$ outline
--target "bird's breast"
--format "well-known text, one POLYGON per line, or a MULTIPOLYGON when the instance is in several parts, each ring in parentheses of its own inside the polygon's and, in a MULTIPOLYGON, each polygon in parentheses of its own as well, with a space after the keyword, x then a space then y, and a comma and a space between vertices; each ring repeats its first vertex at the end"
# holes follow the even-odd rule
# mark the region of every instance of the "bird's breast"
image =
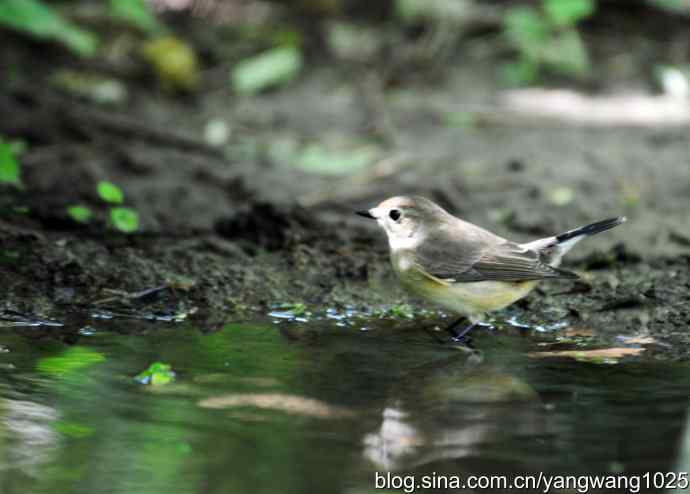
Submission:
POLYGON ((483 281, 460 283, 447 283, 422 272, 414 262, 412 257, 402 252, 391 252, 391 263, 403 286, 409 291, 447 309, 467 315, 487 312, 501 309, 526 296, 536 285, 537 281, 510 282, 494 281, 483 281))

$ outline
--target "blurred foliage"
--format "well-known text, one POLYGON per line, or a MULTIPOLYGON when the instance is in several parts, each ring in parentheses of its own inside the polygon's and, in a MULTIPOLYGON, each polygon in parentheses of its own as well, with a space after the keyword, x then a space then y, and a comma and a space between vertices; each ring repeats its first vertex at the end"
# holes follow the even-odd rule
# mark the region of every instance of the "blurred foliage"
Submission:
MULTIPOLYGON (((1 0, 0 5, 0 25, 28 34, 39 39, 58 41, 79 56, 92 56, 96 54, 99 45, 98 35, 75 24, 62 15, 55 7, 41 0, 1 0)), ((112 18, 120 20, 149 34, 155 34, 163 32, 164 28, 154 15, 145 0, 110 0, 108 4, 108 13, 112 18)))
POLYGON ((13 185, 18 187, 21 186, 20 165, 18 161, 15 157, 15 153, 11 144, 0 138, 0 184, 3 183, 13 185))
POLYGON ((462 22, 466 16, 469 9, 473 7, 474 0, 396 0, 394 3, 394 9, 396 16, 406 23, 410 24, 425 21, 437 22, 441 21, 462 22))
POLYGON ((75 422, 60 420, 53 423, 53 428, 58 432, 67 437, 74 439, 79 439, 88 437, 94 434, 94 429, 88 426, 75 422))
POLYGON ((290 45, 271 49, 263 53, 239 62, 233 69, 231 76, 233 89, 240 94, 254 94, 268 88, 288 83, 297 77, 303 66, 302 52, 296 47, 290 45))
POLYGON ((595 0, 542 0, 540 8, 528 6, 519 6, 508 9, 504 18, 504 30, 506 38, 518 53, 518 61, 503 66, 503 76, 505 81, 513 85, 520 85, 532 83, 538 78, 542 69, 547 68, 567 76, 582 77, 590 71, 590 63, 588 53, 576 26, 579 21, 592 15, 596 9, 595 0))
POLYGON ((194 91, 198 88, 200 80, 199 62, 195 51, 186 41, 171 35, 165 35, 153 39, 145 43, 141 50, 142 57, 151 65, 163 89, 173 91, 173 90, 194 91))
POLYGON ((652 5, 671 12, 676 13, 686 14, 690 13, 690 0, 647 0, 648 3, 652 5))
POLYGON ((114 78, 91 73, 65 69, 58 69, 51 77, 51 83, 56 87, 64 91, 97 104, 106 105, 113 105, 124 102, 129 94, 126 85, 122 82, 114 78))
POLYGON ((159 33, 164 31, 164 27, 152 13, 144 0, 110 0, 110 11, 112 16, 122 20, 131 25, 135 26, 145 32, 153 34, 159 33))
POLYGON ((294 165, 298 168, 306 172, 326 175, 346 175, 358 172, 366 168, 373 163, 379 154, 377 148, 370 146, 361 147, 353 149, 329 149, 320 144, 314 143, 303 148, 295 158, 294 165))
POLYGON ((37 38, 54 40, 60 42, 79 55, 90 56, 96 53, 98 42, 97 38, 94 34, 75 25, 66 19, 53 8, 38 0, 3 0, 0 4, 0 25, 4 25, 13 29, 27 33, 37 38))

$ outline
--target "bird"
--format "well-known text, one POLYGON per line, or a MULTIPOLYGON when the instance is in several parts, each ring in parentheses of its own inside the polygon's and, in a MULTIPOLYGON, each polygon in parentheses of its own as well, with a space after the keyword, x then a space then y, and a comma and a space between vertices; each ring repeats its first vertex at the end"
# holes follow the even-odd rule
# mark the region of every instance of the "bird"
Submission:
POLYGON ((541 280, 558 278, 577 279, 577 274, 559 267, 563 257, 578 242, 584 238, 613 228, 628 220, 623 216, 606 219, 559 234, 525 243, 513 242, 478 226, 454 216, 433 201, 419 196, 396 196, 385 200, 371 209, 355 212, 361 216, 375 220, 387 235, 392 267, 404 288, 415 295, 462 316, 446 328, 455 341, 459 341, 489 313, 505 308, 529 294, 541 280), (461 332, 455 329, 463 322, 467 322, 461 332))

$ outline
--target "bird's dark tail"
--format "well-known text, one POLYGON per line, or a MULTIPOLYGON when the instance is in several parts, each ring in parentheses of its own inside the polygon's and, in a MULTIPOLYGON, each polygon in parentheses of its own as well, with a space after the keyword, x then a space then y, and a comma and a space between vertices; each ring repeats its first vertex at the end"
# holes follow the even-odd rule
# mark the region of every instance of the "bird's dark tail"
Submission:
POLYGON ((590 236, 613 228, 627 221, 626 217, 618 217, 604 220, 571 230, 556 236, 556 241, 560 244, 581 236, 590 236))

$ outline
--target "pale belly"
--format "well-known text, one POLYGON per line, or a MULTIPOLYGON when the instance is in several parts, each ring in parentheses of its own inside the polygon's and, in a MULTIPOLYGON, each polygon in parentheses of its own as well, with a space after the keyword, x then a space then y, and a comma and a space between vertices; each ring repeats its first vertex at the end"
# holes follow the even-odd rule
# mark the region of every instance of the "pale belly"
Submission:
POLYGON ((527 295, 536 285, 537 281, 512 282, 486 281, 446 284, 435 281, 412 269, 403 270, 395 269, 404 287, 409 291, 421 297, 446 309, 468 316, 476 315, 501 309, 508 306, 527 295))

